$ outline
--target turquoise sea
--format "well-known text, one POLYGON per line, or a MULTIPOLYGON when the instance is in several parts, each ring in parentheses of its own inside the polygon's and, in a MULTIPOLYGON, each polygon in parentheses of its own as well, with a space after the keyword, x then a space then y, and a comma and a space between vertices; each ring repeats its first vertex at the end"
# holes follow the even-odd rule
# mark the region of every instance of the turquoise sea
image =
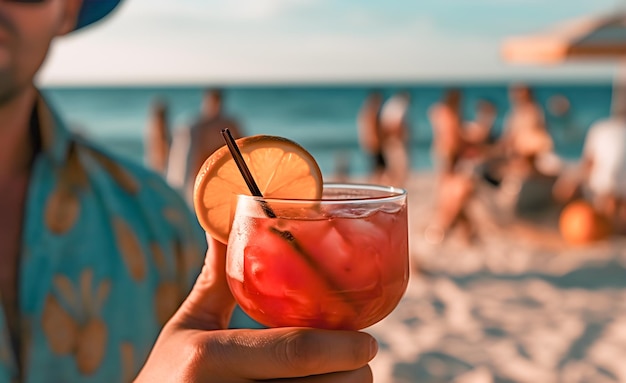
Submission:
MULTIPOLYGON (((448 84, 398 84, 392 85, 318 86, 243 86, 223 87, 227 112, 239 119, 247 134, 269 134, 285 136, 299 142, 316 157, 325 175, 333 174, 338 159, 348 160, 350 174, 361 175, 367 170, 367 159, 359 150, 357 142, 356 114, 370 89, 379 89, 387 96, 401 90, 410 91, 412 98, 409 120, 411 125, 411 161, 414 169, 428 169, 431 165, 430 156, 431 128, 427 118, 427 109, 440 99, 448 84)), ((141 162, 143 155, 143 136, 151 103, 159 97, 169 104, 171 129, 175 129, 191 121, 198 112, 204 86, 191 87, 106 87, 92 88, 80 87, 46 88, 43 92, 70 124, 113 150, 141 162)), ((532 84, 537 100, 544 107, 550 131, 555 140, 558 154, 569 159, 576 159, 580 154, 585 133, 593 122, 609 115, 611 95, 611 85, 607 83, 586 83, 582 84, 532 84), (571 104, 570 112, 562 116, 554 115, 549 107, 552 96, 565 96, 571 104)), ((463 109, 466 119, 471 120, 478 100, 484 98, 495 104, 498 110, 497 133, 501 130, 502 121, 508 109, 507 88, 509 83, 487 84, 452 84, 462 90, 464 95, 463 109)))

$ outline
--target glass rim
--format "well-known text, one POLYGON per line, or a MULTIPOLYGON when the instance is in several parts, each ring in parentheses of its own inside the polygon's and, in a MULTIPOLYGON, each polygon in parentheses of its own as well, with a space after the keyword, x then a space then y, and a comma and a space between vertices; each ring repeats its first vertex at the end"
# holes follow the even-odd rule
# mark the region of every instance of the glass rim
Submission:
POLYGON ((281 203, 310 203, 312 202, 325 204, 334 203, 367 203, 394 202, 402 199, 407 196, 407 190, 403 188, 382 185, 362 183, 341 183, 332 182, 323 184, 323 190, 333 189, 342 190, 340 189, 348 190, 371 191, 382 192, 387 194, 376 196, 368 196, 365 194, 361 196, 353 196, 338 198, 323 198, 314 199, 294 198, 270 198, 254 196, 243 194, 236 194, 237 198, 248 200, 281 203))

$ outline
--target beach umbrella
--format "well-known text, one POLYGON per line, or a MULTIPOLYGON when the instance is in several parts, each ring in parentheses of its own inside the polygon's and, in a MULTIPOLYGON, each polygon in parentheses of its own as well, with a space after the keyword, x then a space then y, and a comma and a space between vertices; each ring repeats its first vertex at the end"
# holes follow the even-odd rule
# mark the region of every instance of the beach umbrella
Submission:
POLYGON ((505 61, 512 63, 531 64, 558 64, 567 61, 586 61, 590 62, 609 61, 620 63, 614 83, 614 87, 612 104, 613 109, 626 107, 626 12, 618 12, 610 15, 583 18, 562 23, 545 32, 532 35, 512 37, 505 40, 502 49, 502 55, 505 61))
POLYGON ((590 17, 571 21, 558 25, 544 33, 526 36, 512 37, 505 40, 502 49, 503 56, 506 61, 514 63, 554 64, 566 61, 577 60, 587 60, 591 61, 606 60, 613 60, 626 58, 626 12, 600 17, 590 17))

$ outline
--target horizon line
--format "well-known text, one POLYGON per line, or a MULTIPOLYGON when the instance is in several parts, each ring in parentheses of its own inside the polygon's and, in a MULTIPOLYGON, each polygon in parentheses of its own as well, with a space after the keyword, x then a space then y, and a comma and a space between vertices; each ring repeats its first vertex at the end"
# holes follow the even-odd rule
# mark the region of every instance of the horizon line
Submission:
POLYGON ((480 78, 472 77, 445 78, 401 79, 351 79, 347 80, 335 79, 273 79, 223 80, 199 80, 121 81, 45 81, 36 85, 42 88, 118 88, 129 87, 141 88, 176 87, 185 88, 210 86, 223 87, 232 87, 309 86, 314 87, 321 86, 395 86, 438 85, 479 85, 524 83, 540 85, 548 84, 561 85, 614 85, 615 79, 611 76, 570 77, 572 78, 541 76, 522 76, 508 77, 480 78))

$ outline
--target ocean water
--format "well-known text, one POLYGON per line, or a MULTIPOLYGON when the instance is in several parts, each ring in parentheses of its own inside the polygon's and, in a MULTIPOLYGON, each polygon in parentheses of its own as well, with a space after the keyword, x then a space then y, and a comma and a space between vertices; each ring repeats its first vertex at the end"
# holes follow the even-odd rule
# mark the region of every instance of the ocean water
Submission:
MULTIPOLYGON (((441 98, 448 86, 431 84, 408 84, 383 86, 274 86, 224 87, 225 109, 239 120, 246 134, 268 134, 284 136, 299 142, 314 155, 325 175, 333 175, 339 162, 347 162, 350 175, 362 175, 368 170, 368 160, 359 149, 357 139, 356 115, 369 91, 374 88, 389 96, 400 90, 409 91, 412 97, 408 119, 411 131, 409 146, 412 168, 418 170, 431 168, 430 148, 432 132, 427 116, 428 108, 441 98)), ((198 114, 203 87, 141 87, 65 88, 46 88, 43 92, 70 125, 116 152, 141 162, 143 157, 143 138, 151 103, 158 98, 168 102, 171 130, 189 123, 198 114)), ((609 115, 612 89, 610 84, 600 83, 586 84, 537 84, 533 86, 537 100, 544 108, 549 129, 555 141, 557 153, 567 159, 577 159, 580 155, 585 133, 592 123, 609 115), (555 116, 549 107, 552 96, 566 96, 571 106, 570 112, 563 116, 555 116)), ((463 111, 465 120, 472 120, 478 99, 487 99, 496 105, 498 112, 495 133, 501 133, 503 120, 509 107, 506 83, 498 84, 455 84, 463 93, 463 111)))

